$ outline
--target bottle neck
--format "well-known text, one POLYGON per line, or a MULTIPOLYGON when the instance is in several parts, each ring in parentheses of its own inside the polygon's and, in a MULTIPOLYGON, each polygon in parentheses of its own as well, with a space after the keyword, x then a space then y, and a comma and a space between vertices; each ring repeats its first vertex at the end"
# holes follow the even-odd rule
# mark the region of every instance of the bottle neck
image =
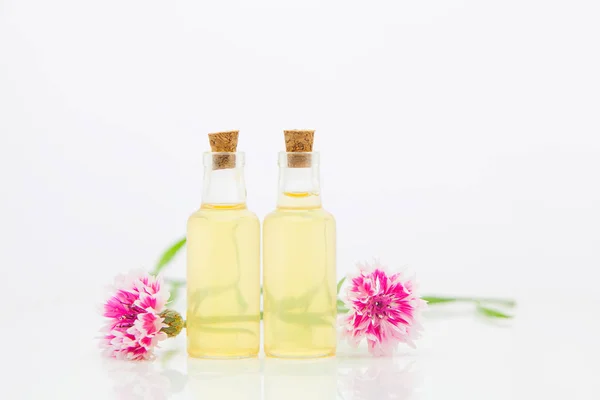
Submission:
POLYGON ((204 176, 202 198, 202 208, 224 209, 239 208, 245 208, 246 198, 246 190, 244 176, 244 158, 243 153, 205 153, 204 158, 204 176))
POLYGON ((279 159, 279 191, 277 207, 287 209, 305 209, 320 208, 322 204, 320 190, 320 179, 318 153, 291 153, 281 152, 279 159))

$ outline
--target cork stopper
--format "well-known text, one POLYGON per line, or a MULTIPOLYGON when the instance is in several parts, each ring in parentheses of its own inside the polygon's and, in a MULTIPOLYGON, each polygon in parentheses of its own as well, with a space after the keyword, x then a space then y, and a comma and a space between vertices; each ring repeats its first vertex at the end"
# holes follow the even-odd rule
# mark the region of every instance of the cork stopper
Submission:
POLYGON ((306 168, 311 166, 311 154, 303 154, 301 153, 312 152, 314 137, 314 130, 284 130, 286 148, 286 152, 297 153, 299 154, 288 154, 288 167, 297 168, 306 168))
MULTIPOLYGON (((212 152, 236 152, 239 131, 228 131, 212 133, 208 134, 210 144, 212 152)), ((217 155, 213 155, 213 169, 227 169, 234 168, 236 164, 235 155, 223 155, 219 154, 217 155)))

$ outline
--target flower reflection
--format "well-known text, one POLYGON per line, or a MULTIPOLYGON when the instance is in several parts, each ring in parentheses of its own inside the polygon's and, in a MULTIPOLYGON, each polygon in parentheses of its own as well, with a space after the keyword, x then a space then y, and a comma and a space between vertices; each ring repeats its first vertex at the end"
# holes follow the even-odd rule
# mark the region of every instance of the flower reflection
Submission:
POLYGON ((418 375, 414 361, 398 358, 346 357, 340 357, 338 371, 338 395, 341 399, 348 400, 376 399, 381 400, 414 400, 418 375))
POLYGON ((187 358, 187 366, 189 381, 189 385, 188 390, 192 393, 192 398, 213 399, 221 399, 225 400, 241 398, 251 400, 261 400, 260 361, 256 358, 228 360, 195 359, 187 358))
POLYGON ((170 369, 163 369, 155 363, 145 362, 132 362, 108 361, 108 373, 113 382, 113 389, 117 399, 128 400, 166 400, 174 393, 181 391, 185 385, 186 378, 184 374, 176 370, 170 369))
POLYGON ((330 358, 306 360, 296 360, 278 359, 266 358, 265 363, 264 375, 265 381, 265 400, 330 400, 336 398, 336 388, 337 362, 336 358, 330 358))

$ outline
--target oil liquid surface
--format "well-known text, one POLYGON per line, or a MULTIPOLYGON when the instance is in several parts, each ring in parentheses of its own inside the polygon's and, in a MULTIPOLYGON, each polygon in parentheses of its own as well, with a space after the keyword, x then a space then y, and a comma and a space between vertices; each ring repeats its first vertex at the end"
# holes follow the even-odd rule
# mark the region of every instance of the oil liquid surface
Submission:
MULTIPOLYGON (((335 221, 332 215, 319 206, 306 208, 300 203, 300 207, 294 207, 293 199, 288 207, 280 207, 265 218, 263 230, 263 261, 265 350, 266 356, 297 358, 308 358, 334 355, 336 347, 336 272, 335 221)), ((303 197, 298 195, 289 197, 303 197)))
POLYGON ((188 354, 193 357, 220 358, 236 358, 254 356, 258 354, 260 341, 260 229, 258 218, 242 205, 205 205, 188 219, 187 232, 187 311, 186 326, 188 347, 188 354))

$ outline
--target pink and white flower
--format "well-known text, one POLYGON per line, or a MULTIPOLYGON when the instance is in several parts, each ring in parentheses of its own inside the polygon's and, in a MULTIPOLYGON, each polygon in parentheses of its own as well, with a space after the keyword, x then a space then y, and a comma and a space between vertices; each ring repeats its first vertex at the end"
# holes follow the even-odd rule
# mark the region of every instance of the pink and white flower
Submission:
POLYGON ((405 343, 414 348, 414 340, 419 338, 423 329, 419 321, 421 312, 426 306, 426 302, 418 297, 414 280, 407 278, 401 273, 388 274, 385 267, 376 260, 371 265, 367 263, 357 265, 359 270, 358 274, 348 276, 347 282, 351 284, 347 287, 344 302, 349 309, 349 313, 340 317, 340 324, 342 331, 342 337, 348 340, 351 345, 357 346, 363 339, 367 340, 369 352, 377 356, 393 354, 397 347, 398 343, 405 343))
POLYGON ((148 360, 154 358, 154 348, 158 346, 158 342, 167 338, 167 334, 161 330, 167 327, 161 314, 169 297, 169 293, 163 286, 162 278, 152 276, 145 272, 139 271, 123 276, 119 276, 115 279, 114 292, 105 303, 103 309, 103 316, 110 319, 103 330, 104 336, 101 342, 107 356, 119 359, 130 360, 148 360))

